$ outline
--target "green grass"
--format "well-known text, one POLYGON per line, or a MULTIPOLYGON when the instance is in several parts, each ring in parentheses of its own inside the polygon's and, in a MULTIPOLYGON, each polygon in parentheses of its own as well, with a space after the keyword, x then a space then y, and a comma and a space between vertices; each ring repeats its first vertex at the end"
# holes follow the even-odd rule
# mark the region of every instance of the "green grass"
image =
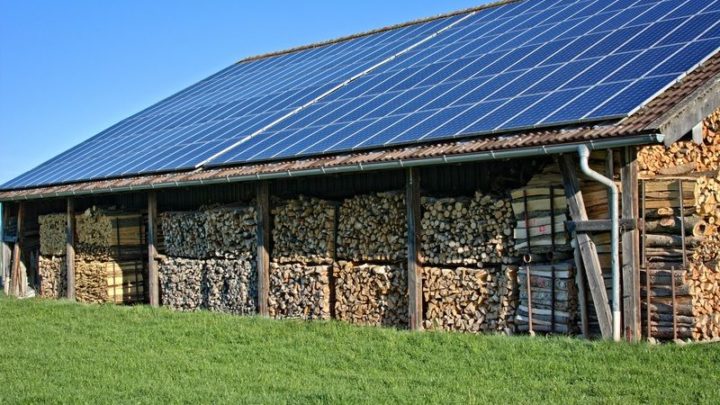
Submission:
POLYGON ((146 307, 85 306, 68 302, 35 300, 21 301, 0 297, 0 403, 35 402, 103 403, 107 402, 356 403, 400 402, 425 403, 647 402, 660 403, 711 403, 720 401, 720 345, 658 346, 587 342, 565 338, 478 336, 442 333, 414 333, 384 329, 356 327, 335 322, 308 323, 235 317, 208 313, 184 314, 146 307))

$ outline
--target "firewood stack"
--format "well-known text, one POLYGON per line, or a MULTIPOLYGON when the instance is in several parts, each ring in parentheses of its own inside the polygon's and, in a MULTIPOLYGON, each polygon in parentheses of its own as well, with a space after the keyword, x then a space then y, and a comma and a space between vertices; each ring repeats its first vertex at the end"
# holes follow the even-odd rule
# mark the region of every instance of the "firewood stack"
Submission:
POLYGON ((142 214, 125 212, 113 209, 101 209, 93 207, 76 216, 77 246, 76 267, 75 271, 76 296, 78 301, 93 303, 136 303, 145 301, 146 259, 145 231, 146 221, 142 214))
POLYGON ((551 163, 531 179, 525 187, 512 191, 512 204, 516 222, 514 234, 516 250, 529 262, 519 267, 517 281, 519 293, 519 303, 515 322, 518 331, 526 332, 530 330, 530 318, 532 318, 532 332, 570 334, 576 331, 578 306, 574 267, 568 262, 573 258, 570 237, 565 228, 565 223, 569 218, 562 178, 557 163, 551 163))
POLYGON ((448 330, 478 333, 487 329, 485 320, 489 310, 488 271, 484 269, 475 269, 459 267, 454 269, 431 268, 424 268, 423 295, 426 304, 424 327, 429 330, 448 330))
POLYGON ((66 239, 66 230, 67 216, 63 214, 50 214, 38 216, 39 229, 40 253, 38 257, 38 269, 40 281, 40 296, 47 298, 60 298, 65 297, 66 293, 65 286, 66 282, 65 263, 66 239))
POLYGON ((638 154, 638 162, 642 177, 652 177, 656 175, 679 175, 692 172, 716 171, 720 169, 720 111, 719 109, 704 121, 703 130, 703 142, 699 145, 691 140, 674 142, 668 149, 662 145, 643 147, 638 154))
POLYGON ((336 278, 336 301, 335 305, 336 317, 341 320, 357 324, 379 326, 388 326, 402 328, 408 328, 408 297, 407 270, 401 265, 379 264, 366 264, 356 265, 351 262, 339 261, 336 278))
POLYGON ((423 263, 436 266, 451 265, 470 265, 497 264, 510 261, 514 254, 514 240, 512 236, 514 223, 512 207, 509 199, 484 194, 477 191, 473 198, 448 198, 438 199, 427 197, 422 198, 421 241, 421 259, 423 263))
POLYGON ((163 305, 176 310, 189 311, 202 309, 243 315, 256 313, 257 306, 256 233, 256 212, 253 207, 235 206, 205 207, 197 211, 183 212, 165 212, 160 215, 160 222, 166 255, 161 255, 159 264, 161 299, 163 305))
POLYGON ((407 257, 407 235, 406 210, 404 194, 400 192, 385 192, 367 195, 361 195, 344 200, 341 206, 338 227, 338 243, 337 250, 338 258, 358 262, 369 262, 373 261, 392 262, 403 260, 407 257))
POLYGON ((62 298, 66 296, 66 272, 65 257, 53 256, 47 257, 40 254, 38 267, 40 279, 40 296, 47 298, 62 298))
POLYGON ((336 205, 330 201, 300 196, 300 198, 278 202, 272 210, 273 218, 273 227, 272 231, 273 245, 271 254, 269 304, 270 315, 277 318, 322 319, 329 319, 331 315, 331 306, 330 295, 335 249, 336 205))

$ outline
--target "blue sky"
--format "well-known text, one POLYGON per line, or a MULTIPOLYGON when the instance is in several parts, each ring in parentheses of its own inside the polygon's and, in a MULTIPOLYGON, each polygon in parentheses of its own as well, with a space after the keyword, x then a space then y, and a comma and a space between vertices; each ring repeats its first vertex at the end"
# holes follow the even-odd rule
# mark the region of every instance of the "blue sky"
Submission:
POLYGON ((128 116, 227 66, 244 57, 337 37, 409 20, 482 4, 486 0, 375 0, 339 1, 321 0, 291 1, 287 0, 241 1, 220 0, 206 1, 171 0, 77 1, 0 0, 0 184, 32 168, 128 116))

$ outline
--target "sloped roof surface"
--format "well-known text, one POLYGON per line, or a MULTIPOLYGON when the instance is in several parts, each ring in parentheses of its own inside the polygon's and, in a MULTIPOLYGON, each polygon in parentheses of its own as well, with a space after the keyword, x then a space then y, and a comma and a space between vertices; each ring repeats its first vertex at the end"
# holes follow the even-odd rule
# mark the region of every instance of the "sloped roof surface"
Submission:
POLYGON ((503 133, 513 133, 522 144, 522 131, 549 134, 539 128, 614 122, 632 115, 714 55, 720 47, 720 0, 707 1, 681 0, 588 0, 580 1, 528 0, 469 10, 292 51, 244 60, 117 124, 72 149, 3 185, 1 189, 17 189, 221 166, 254 165, 326 155, 333 156, 421 143, 430 144, 453 139, 499 139, 503 133))

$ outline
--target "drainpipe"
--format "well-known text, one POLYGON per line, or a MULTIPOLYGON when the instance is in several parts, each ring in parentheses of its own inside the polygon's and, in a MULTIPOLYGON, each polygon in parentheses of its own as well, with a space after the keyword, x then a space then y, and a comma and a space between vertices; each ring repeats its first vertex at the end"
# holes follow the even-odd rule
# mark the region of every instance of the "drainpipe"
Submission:
POLYGON ((608 178, 593 170, 589 166, 590 150, 584 145, 580 145, 577 150, 580 158, 580 167, 582 172, 592 179, 608 187, 610 191, 610 208, 611 230, 611 256, 612 278, 612 299, 613 341, 620 341, 620 280, 619 257, 619 199, 617 186, 612 179, 608 178))

